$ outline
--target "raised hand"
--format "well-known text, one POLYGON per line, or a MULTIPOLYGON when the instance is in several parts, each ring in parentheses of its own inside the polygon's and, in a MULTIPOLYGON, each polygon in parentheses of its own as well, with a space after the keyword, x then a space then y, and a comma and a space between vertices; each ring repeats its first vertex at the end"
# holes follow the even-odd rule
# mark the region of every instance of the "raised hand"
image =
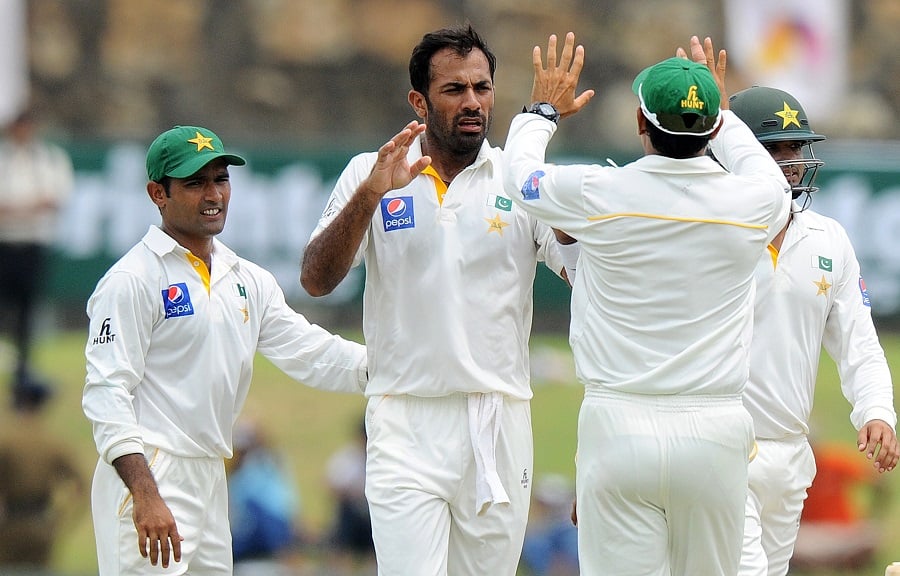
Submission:
POLYGON ((689 43, 690 58, 685 50, 681 47, 676 48, 676 56, 682 58, 689 59, 697 63, 705 64, 713 75, 720 93, 720 109, 728 109, 729 104, 728 95, 726 89, 725 79, 727 63, 727 55, 724 49, 720 50, 718 54, 718 61, 716 59, 712 41, 710 37, 706 37, 701 45, 698 36, 692 36, 689 43))
POLYGON ((378 157, 366 182, 367 188, 373 192, 383 195, 390 190, 398 189, 404 187, 426 167, 431 163, 431 157, 423 156, 410 166, 407 157, 409 147, 418 135, 425 131, 426 125, 413 120, 400 132, 378 149, 378 157))
POLYGON ((547 51, 547 65, 545 69, 540 46, 534 46, 533 54, 534 77, 531 102, 548 102, 554 106, 562 117, 572 115, 585 106, 595 93, 592 89, 586 90, 576 97, 575 92, 584 63, 584 48, 581 44, 576 47, 574 33, 569 32, 566 36, 561 56, 557 65, 557 35, 549 36, 547 51))

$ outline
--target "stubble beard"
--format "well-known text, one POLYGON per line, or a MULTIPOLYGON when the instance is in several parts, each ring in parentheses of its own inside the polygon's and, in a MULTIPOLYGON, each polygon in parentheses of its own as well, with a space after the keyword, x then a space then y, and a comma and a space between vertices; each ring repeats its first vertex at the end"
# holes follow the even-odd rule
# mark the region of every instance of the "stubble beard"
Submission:
POLYGON ((429 121, 426 136, 428 142, 455 157, 464 157, 477 155, 486 137, 491 125, 492 117, 479 114, 461 114, 453 118, 452 122, 448 123, 443 115, 439 114, 429 105, 429 118, 433 119, 437 118, 440 122, 429 121), (476 134, 462 133, 456 128, 461 120, 469 117, 482 119, 482 130, 476 134), (434 128, 437 123, 437 129, 434 128))

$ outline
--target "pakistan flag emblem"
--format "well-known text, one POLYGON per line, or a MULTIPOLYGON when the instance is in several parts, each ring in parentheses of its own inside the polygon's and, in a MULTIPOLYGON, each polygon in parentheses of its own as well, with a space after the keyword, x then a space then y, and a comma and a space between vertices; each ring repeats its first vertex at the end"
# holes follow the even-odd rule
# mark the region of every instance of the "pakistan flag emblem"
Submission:
POLYGON ((488 194, 487 199, 487 205, 494 208, 505 211, 510 212, 512 209, 512 201, 508 198, 501 196, 493 194, 488 194))
POLYGON ((832 259, 821 256, 818 256, 818 268, 824 271, 832 272, 832 259))

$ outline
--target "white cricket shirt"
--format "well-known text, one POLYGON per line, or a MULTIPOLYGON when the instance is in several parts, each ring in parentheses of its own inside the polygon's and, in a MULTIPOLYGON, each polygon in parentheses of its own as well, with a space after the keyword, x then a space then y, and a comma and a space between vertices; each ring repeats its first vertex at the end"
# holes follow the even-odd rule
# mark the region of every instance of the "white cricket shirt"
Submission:
POLYGON ((891 375, 873 324, 869 299, 854 250, 844 229, 835 220, 807 210, 794 214, 776 259, 771 251, 764 253, 757 266, 754 338, 751 350, 750 379, 744 394, 744 404, 753 417, 757 438, 776 439, 807 434, 822 345, 837 365, 843 393, 852 406, 851 421, 857 430, 872 419, 879 419, 896 426, 891 375))
POLYGON ((66 152, 57 145, 40 141, 34 141, 24 146, 9 140, 0 143, 0 243, 31 243, 50 245, 56 238, 57 219, 63 204, 69 197, 73 189, 74 175, 72 163, 66 152), (45 204, 55 205, 52 209, 39 207, 45 204), (10 211, 10 215, 3 217, 3 211, 10 211))
POLYGON ((591 165, 558 166, 544 163, 545 149, 557 125, 532 113, 514 117, 507 143, 506 191, 517 205, 578 240, 581 245, 580 265, 573 289, 570 339, 580 382, 627 393, 731 395, 741 393, 747 380, 749 346, 752 329, 753 271, 766 245, 785 223, 790 199, 787 182, 775 162, 740 120, 725 110, 724 124, 711 146, 726 169, 707 156, 679 160, 651 154, 620 168, 591 165))
MULTIPOLYGON (((456 175, 439 204, 438 195, 441 186, 432 175, 420 174, 406 187, 388 192, 377 208, 354 261, 354 266, 365 260, 366 272, 363 327, 369 353, 369 380, 366 395, 403 394, 440 397, 451 393, 498 392, 522 399, 531 398, 528 346, 532 320, 532 293, 537 261, 544 261, 558 275, 563 267, 553 231, 513 205, 502 189, 501 150, 484 142, 475 162, 456 175)), ((313 236, 321 232, 346 204, 374 164, 378 153, 363 153, 353 158, 340 176, 313 236)), ((409 147, 410 164, 422 156, 419 138, 409 147)))
POLYGON ((313 325, 287 305, 282 291, 271 273, 238 256, 219 241, 214 241, 211 276, 205 273, 205 265, 154 225, 142 239, 103 276, 86 306, 91 324, 86 348, 87 372, 82 409, 93 425, 95 442, 102 458, 110 463, 121 455, 143 452, 144 443, 184 457, 232 457, 232 427, 245 401, 251 381, 254 357, 258 351, 291 377, 311 386, 328 390, 360 393, 366 384, 366 349, 313 325))

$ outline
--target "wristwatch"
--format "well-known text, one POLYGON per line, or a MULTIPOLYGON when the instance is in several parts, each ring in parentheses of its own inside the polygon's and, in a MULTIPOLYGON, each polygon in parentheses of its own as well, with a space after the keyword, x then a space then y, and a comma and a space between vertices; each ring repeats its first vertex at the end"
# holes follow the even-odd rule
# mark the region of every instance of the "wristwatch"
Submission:
POLYGON ((553 105, 547 102, 537 102, 528 107, 523 108, 523 112, 533 113, 541 116, 557 124, 560 117, 559 113, 553 105))

